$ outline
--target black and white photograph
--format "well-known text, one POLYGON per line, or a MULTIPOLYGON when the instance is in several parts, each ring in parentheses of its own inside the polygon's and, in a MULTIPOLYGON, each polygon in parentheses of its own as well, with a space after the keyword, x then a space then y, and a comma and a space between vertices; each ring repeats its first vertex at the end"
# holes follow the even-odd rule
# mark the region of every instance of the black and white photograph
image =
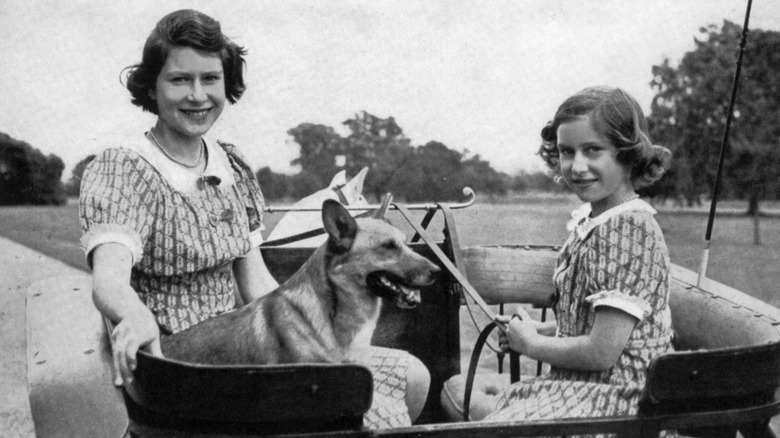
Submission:
POLYGON ((212 1, 4 0, 0 5, 0 373, 0 436, 12 438, 97 437, 772 437, 780 435, 780 6, 771 0, 478 0, 212 1))

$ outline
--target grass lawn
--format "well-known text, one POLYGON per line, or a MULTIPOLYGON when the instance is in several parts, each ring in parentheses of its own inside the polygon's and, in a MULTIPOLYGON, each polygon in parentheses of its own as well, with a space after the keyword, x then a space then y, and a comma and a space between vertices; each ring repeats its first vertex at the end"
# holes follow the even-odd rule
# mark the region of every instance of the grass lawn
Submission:
POLYGON ((87 266, 79 244, 81 233, 78 220, 78 208, 75 202, 62 206, 10 206, 0 207, 0 236, 13 240, 72 266, 80 269, 87 270, 87 266))
MULTIPOLYGON (((780 219, 776 216, 762 217, 759 224, 761 245, 753 245, 754 225, 752 218, 734 214, 745 210, 741 203, 720 203, 725 213, 718 216, 714 225, 708 272, 708 277, 736 288, 776 306, 780 306, 780 219)), ((532 197, 528 196, 508 202, 478 204, 464 210, 455 210, 456 224, 462 247, 489 244, 539 244, 560 245, 566 237, 565 224, 568 219, 568 212, 578 204, 575 197, 532 197)), ((81 234, 78 221, 78 209, 75 201, 63 206, 22 206, 0 207, 0 235, 25 245, 80 269, 87 270, 83 255, 78 243, 81 234)), ((659 207, 658 221, 663 228, 672 261, 698 272, 707 218, 705 207, 697 210, 659 207)), ((267 215, 266 222, 269 232, 279 219, 279 215, 267 215)), ((391 212, 390 218, 394 224, 409 231, 410 227, 403 227, 403 219, 391 212)), ((433 227, 442 216, 437 215, 433 227)))

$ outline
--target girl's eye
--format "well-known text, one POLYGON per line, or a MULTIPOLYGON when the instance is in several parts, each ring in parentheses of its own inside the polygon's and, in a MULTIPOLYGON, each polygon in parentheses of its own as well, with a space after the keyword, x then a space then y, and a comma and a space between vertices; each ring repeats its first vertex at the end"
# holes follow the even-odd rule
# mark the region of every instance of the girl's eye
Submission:
POLYGON ((598 146, 588 146, 585 150, 586 153, 589 154, 596 154, 602 151, 603 149, 602 147, 598 146))
POLYGON ((184 83, 188 81, 188 78, 184 77, 175 77, 170 80, 174 83, 184 83))
POLYGON ((219 81, 220 77, 216 75, 209 75, 211 76, 207 76, 204 78, 204 82, 209 83, 215 83, 219 81))
POLYGON ((568 157, 574 154, 572 149, 564 148, 566 149, 560 149, 559 151, 559 155, 564 157, 568 157))

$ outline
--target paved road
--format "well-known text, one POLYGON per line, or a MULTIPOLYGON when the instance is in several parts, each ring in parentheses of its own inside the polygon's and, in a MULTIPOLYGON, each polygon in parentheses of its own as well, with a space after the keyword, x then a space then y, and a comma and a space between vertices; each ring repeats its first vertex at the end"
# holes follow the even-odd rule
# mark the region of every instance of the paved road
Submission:
POLYGON ((81 271, 7 239, 0 238, 0 298, 0 365, 0 430, 0 435, 7 438, 25 437, 35 437, 34 428, 30 412, 26 384, 25 290, 31 284, 37 281, 60 275, 88 275, 81 271))

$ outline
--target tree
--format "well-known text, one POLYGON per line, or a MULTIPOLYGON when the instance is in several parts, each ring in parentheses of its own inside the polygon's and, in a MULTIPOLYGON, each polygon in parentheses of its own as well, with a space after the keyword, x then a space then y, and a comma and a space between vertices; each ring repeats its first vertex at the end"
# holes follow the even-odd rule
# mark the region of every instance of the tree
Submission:
POLYGON ((464 186, 469 186, 479 192, 484 192, 498 195, 502 195, 506 194, 511 180, 509 176, 503 173, 498 172, 491 167, 489 162, 482 160, 478 154, 463 160, 463 168, 459 177, 455 182, 456 186, 455 188, 459 190, 464 186))
POLYGON ((330 127, 323 125, 303 123, 287 132, 300 147, 300 155, 290 163, 294 165, 300 165, 301 171, 308 174, 316 180, 316 184, 320 187, 327 185, 334 174, 340 170, 337 157, 345 155, 345 147, 343 138, 330 127))
POLYGON ((289 196, 291 183, 288 175, 276 173, 266 166, 262 168, 256 173, 256 177, 260 185, 264 197, 269 200, 279 200, 289 196))
POLYGON ((64 168, 64 163, 59 157, 53 154, 46 156, 25 142, 16 140, 5 134, 0 133, 0 205, 31 204, 55 204, 60 205, 65 202, 64 188, 61 179, 64 168))
POLYGON ((459 152, 450 149, 440 142, 433 141, 413 149, 403 165, 399 166, 392 179, 388 180, 386 191, 399 194, 409 201, 415 202, 427 200, 443 200, 457 198, 454 188, 453 180, 460 169, 462 156, 459 152))
POLYGON ((346 151, 346 160, 345 167, 348 174, 355 174, 365 167, 369 168, 364 185, 364 191, 374 195, 375 199, 380 199, 384 193, 391 191, 397 195, 406 196, 406 189, 395 190, 399 185, 393 181, 398 180, 398 176, 404 174, 413 177, 408 171, 410 166, 414 166, 413 160, 414 152, 411 147, 411 143, 393 117, 383 119, 363 111, 342 123, 350 129, 350 135, 345 138, 346 151))
POLYGON ((301 199, 323 188, 323 186, 317 176, 309 172, 302 171, 289 178, 288 194, 293 199, 301 199))
MULTIPOLYGON (((674 154, 675 171, 669 175, 673 188, 668 195, 685 198, 690 204, 711 191, 715 181, 720 144, 724 128, 742 27, 725 20, 721 28, 711 25, 700 29, 701 38, 695 38, 695 49, 685 54, 677 67, 672 66, 668 59, 652 68, 653 78, 651 85, 658 91, 652 102, 649 119, 654 140, 671 148, 674 154)), ((757 214, 759 199, 777 199, 780 191, 780 146, 780 126, 777 122, 780 118, 780 32, 755 29, 750 32, 745 49, 737 101, 735 105, 721 194, 750 199, 749 213, 757 214)))
POLYGON ((70 179, 66 182, 65 187, 66 194, 69 196, 79 196, 82 177, 86 168, 97 155, 90 154, 75 165, 70 179))
POLYGON ((364 192, 379 200, 387 191, 407 201, 435 200, 440 201, 462 198, 462 188, 469 186, 478 191, 501 194, 506 192, 509 177, 494 170, 477 155, 468 157, 468 152, 453 151, 440 142, 432 141, 418 147, 413 146, 393 117, 381 118, 363 111, 342 123, 350 130, 346 137, 340 137, 331 127, 306 123, 301 124, 288 132, 300 146, 301 156, 291 163, 301 166, 301 173, 290 182, 294 189, 289 195, 295 196, 296 191, 314 185, 314 190, 326 185, 337 171, 345 169, 348 175, 355 175, 364 167, 370 168, 364 183, 364 192))

